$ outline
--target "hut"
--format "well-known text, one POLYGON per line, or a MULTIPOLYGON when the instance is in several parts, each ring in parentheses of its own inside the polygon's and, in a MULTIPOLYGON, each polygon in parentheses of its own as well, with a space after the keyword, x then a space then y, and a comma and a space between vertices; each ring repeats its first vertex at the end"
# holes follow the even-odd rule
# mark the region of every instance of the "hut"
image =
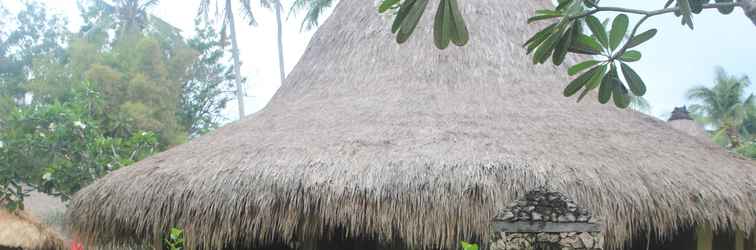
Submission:
POLYGON ((696 138, 701 139, 708 142, 711 142, 711 139, 706 132, 703 126, 695 122, 688 111, 686 106, 681 107, 676 107, 671 114, 670 118, 668 120, 668 124, 676 129, 696 138))
POLYGON ((398 46, 389 30, 390 19, 377 15, 373 0, 339 1, 333 12, 314 35, 303 56, 267 106, 260 112, 111 174, 80 191, 69 204, 68 217, 78 235, 89 242, 128 242, 136 239, 157 242, 171 227, 183 228, 189 249, 458 249, 459 240, 488 243, 491 223, 496 214, 512 201, 541 186, 565 194, 600 220, 608 248, 630 247, 633 239, 653 233, 660 238, 671 237, 685 225, 708 225, 713 230, 751 231, 756 221, 756 169, 753 162, 736 158, 720 148, 710 147, 654 118, 587 99, 580 103, 560 95, 568 80, 565 67, 533 66, 520 45, 542 26, 526 25, 526 18, 536 10, 551 6, 551 0, 512 1, 492 0, 459 1, 471 33, 470 45, 438 51, 432 43, 432 3, 410 41, 398 46))
POLYGON ((0 250, 60 250, 65 249, 63 241, 59 235, 42 224, 38 222, 35 218, 23 211, 18 210, 13 212, 0 208, 0 250))

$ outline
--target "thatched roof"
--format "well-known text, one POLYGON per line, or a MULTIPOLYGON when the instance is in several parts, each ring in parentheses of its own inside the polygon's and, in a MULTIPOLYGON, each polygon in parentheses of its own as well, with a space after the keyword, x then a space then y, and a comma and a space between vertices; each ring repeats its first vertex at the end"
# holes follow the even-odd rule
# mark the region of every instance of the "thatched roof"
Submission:
POLYGON ((60 236, 39 222, 34 218, 25 212, 21 211, 10 212, 3 208, 0 208, 0 247, 19 248, 26 250, 54 250, 65 249, 64 244, 60 236))
POLYGON ((566 194, 604 220, 610 243, 617 247, 639 230, 651 227, 663 234, 680 225, 697 222, 750 230, 756 221, 756 169, 753 162, 737 159, 715 145, 706 145, 656 119, 632 111, 620 110, 587 97, 581 104, 560 95, 567 80, 564 67, 532 66, 520 45, 539 28, 525 24, 528 15, 551 4, 549 0, 512 1, 490 0, 460 1, 472 35, 469 46, 438 51, 432 43, 432 9, 427 12, 409 43, 397 45, 389 31, 389 19, 377 15, 373 0, 340 1, 333 14, 314 35, 305 54, 264 110, 202 137, 115 172, 82 190, 69 205, 70 218, 80 236, 102 241, 123 240, 128 236, 154 237, 174 225, 186 229, 187 245, 218 249, 225 244, 249 244, 288 243, 314 238, 346 237, 401 241, 415 248, 456 248, 459 239, 484 241, 495 212, 533 188, 546 186, 566 194))

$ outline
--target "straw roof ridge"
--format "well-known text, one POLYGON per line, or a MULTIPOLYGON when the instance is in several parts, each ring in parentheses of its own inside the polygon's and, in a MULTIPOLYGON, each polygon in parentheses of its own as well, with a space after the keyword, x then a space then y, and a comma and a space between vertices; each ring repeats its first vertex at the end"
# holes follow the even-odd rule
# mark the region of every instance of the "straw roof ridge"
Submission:
POLYGON ((230 246, 251 246, 339 237, 399 241, 414 249, 456 249, 459 239, 486 241, 493 215, 529 190, 543 186, 564 193, 603 220, 610 246, 619 247, 641 230, 651 229, 663 236, 675 228, 694 223, 710 223, 715 229, 732 228, 751 230, 756 222, 756 169, 753 162, 733 157, 716 145, 705 144, 672 128, 669 124, 636 112, 620 110, 587 98, 581 104, 559 94, 568 80, 562 67, 532 66, 520 45, 539 28, 525 24, 528 15, 551 4, 548 0, 516 1, 489 0, 459 1, 472 35, 469 46, 438 51, 432 44, 433 1, 410 41, 398 46, 388 30, 389 20, 376 14, 372 0, 340 1, 333 14, 315 34, 303 56, 269 104, 259 113, 111 174, 80 191, 70 203, 67 216, 80 236, 101 242, 138 238, 155 239, 173 225, 184 228, 189 248, 218 249, 230 246))

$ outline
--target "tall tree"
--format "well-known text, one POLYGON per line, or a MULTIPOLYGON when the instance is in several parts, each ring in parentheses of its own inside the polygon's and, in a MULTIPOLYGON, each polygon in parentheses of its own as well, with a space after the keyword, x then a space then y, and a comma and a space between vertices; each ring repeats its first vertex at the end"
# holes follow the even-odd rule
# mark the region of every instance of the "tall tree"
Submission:
POLYGON ((295 0, 292 4, 290 10, 290 14, 291 14, 303 11, 306 12, 301 25, 301 29, 305 30, 309 30, 314 28, 319 25, 319 21, 322 16, 327 9, 331 7, 335 0, 295 0))
POLYGON ((64 51, 63 47, 68 35, 66 28, 67 23, 65 19, 57 15, 49 14, 44 4, 34 1, 24 2, 23 9, 15 15, 15 22, 4 22, 0 28, 11 31, 0 38, 0 75, 0 96, 19 98, 26 93, 23 84, 32 75, 32 67, 35 57, 43 56, 58 63, 63 59, 64 51))
POLYGON ((222 61, 225 57, 225 51, 219 34, 206 22, 198 18, 195 22, 196 35, 188 41, 189 47, 198 52, 198 57, 190 68, 191 78, 184 82, 183 91, 180 102, 181 108, 179 114, 183 127, 187 130, 190 136, 200 135, 218 126, 222 118, 221 111, 232 97, 227 94, 233 87, 233 73, 232 68, 225 65, 222 61))
POLYGON ((690 106, 692 112, 704 118, 703 121, 708 124, 717 128, 718 133, 724 133, 727 137, 732 148, 738 148, 741 144, 740 135, 742 130, 742 126, 748 115, 754 108, 754 98, 753 94, 746 94, 746 89, 751 83, 747 76, 736 76, 730 75, 722 68, 717 68, 714 86, 710 87, 701 86, 690 89, 687 95, 690 100, 698 103, 690 106))
POLYGON ((123 32, 129 32, 133 33, 144 29, 147 25, 149 16, 147 12, 149 9, 159 5, 159 0, 115 0, 115 8, 118 18, 121 22, 123 32))
MULTIPOLYGON (((222 25, 221 32, 222 37, 226 37, 228 32, 231 40, 234 76, 236 89, 236 94, 238 105, 239 120, 246 115, 245 111, 244 100, 245 93, 242 78, 240 72, 241 63, 239 57, 239 50, 237 32, 235 25, 235 15, 232 0, 223 0, 223 7, 221 12, 215 11, 220 14, 220 16, 222 25)), ((240 12, 247 20, 251 25, 256 23, 252 10, 251 4, 249 0, 239 0, 239 4, 241 5, 240 12)), ((199 15, 207 19, 207 18, 210 13, 210 7, 213 0, 200 0, 199 15)), ((216 6, 222 0, 215 0, 216 6)))
POLYGON ((263 6, 269 9, 273 9, 276 18, 277 36, 276 34, 277 43, 278 57, 280 78, 281 84, 285 79, 286 74, 285 71, 284 59, 283 44, 283 23, 281 14, 283 7, 280 0, 264 0, 260 2, 263 6))

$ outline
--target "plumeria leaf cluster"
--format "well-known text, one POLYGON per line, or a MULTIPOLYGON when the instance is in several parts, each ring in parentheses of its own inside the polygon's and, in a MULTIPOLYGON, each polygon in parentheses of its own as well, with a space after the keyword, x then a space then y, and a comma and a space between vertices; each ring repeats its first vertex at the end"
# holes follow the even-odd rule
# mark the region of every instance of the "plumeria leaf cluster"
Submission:
POLYGON ((555 9, 538 10, 528 21, 530 23, 557 19, 557 21, 538 32, 523 44, 528 54, 532 55, 533 63, 542 64, 550 60, 555 65, 562 65, 568 53, 587 55, 589 59, 571 66, 568 70, 568 74, 575 77, 564 89, 563 94, 568 97, 578 95, 577 100, 581 100, 593 90, 598 90, 598 101, 603 104, 608 103, 611 99, 618 108, 628 108, 633 96, 643 96, 646 92, 646 86, 640 75, 628 64, 641 60, 642 52, 633 49, 653 38, 657 33, 657 29, 652 29, 636 34, 637 29, 629 31, 629 16, 620 13, 609 22, 601 22, 596 16, 583 14, 598 6, 596 2, 588 0, 561 0, 555 9), (584 15, 581 19, 573 17, 584 15))
MULTIPOLYGON (((434 43, 438 49, 444 49, 448 47, 450 43, 459 46, 465 46, 469 41, 469 33, 459 7, 458 0, 440 0, 434 20, 434 43)), ((378 8, 380 13, 384 13, 390 10, 395 10, 395 15, 391 30, 396 36, 397 42, 401 44, 408 40, 417 26, 427 7, 429 0, 383 0, 378 8)))
MULTIPOLYGON (((577 100, 581 100, 594 90, 598 90, 598 100, 602 103, 607 103, 612 100, 617 107, 624 108, 637 104, 646 91, 646 85, 640 76, 630 64, 641 60, 643 54, 635 48, 652 39, 657 33, 656 29, 639 31, 640 26, 650 17, 673 13, 680 17, 681 23, 693 29, 693 16, 700 13, 705 9, 716 9, 723 14, 731 14, 737 6, 742 8, 748 17, 756 24, 756 4, 750 1, 730 0, 669 0, 660 2, 660 10, 642 10, 600 5, 600 0, 558 0, 554 9, 540 9, 526 21, 530 24, 536 22, 552 22, 525 42, 524 46, 535 64, 543 64, 550 60, 555 65, 561 65, 570 53, 586 55, 591 58, 570 67, 568 71, 569 75, 577 77, 564 89, 564 95, 568 97, 578 95, 577 100), (600 12, 622 13, 602 22, 594 15, 600 12), (627 14, 639 15, 640 19, 630 29, 630 19, 627 14)), ((434 44, 441 49, 447 48, 450 43, 460 46, 466 45, 469 40, 469 34, 459 7, 458 0, 440 0, 434 21, 434 44)), ((411 36, 430 1, 426 0, 381 0, 377 10, 381 13, 392 11, 395 16, 391 29, 400 44, 406 42, 411 36)))

